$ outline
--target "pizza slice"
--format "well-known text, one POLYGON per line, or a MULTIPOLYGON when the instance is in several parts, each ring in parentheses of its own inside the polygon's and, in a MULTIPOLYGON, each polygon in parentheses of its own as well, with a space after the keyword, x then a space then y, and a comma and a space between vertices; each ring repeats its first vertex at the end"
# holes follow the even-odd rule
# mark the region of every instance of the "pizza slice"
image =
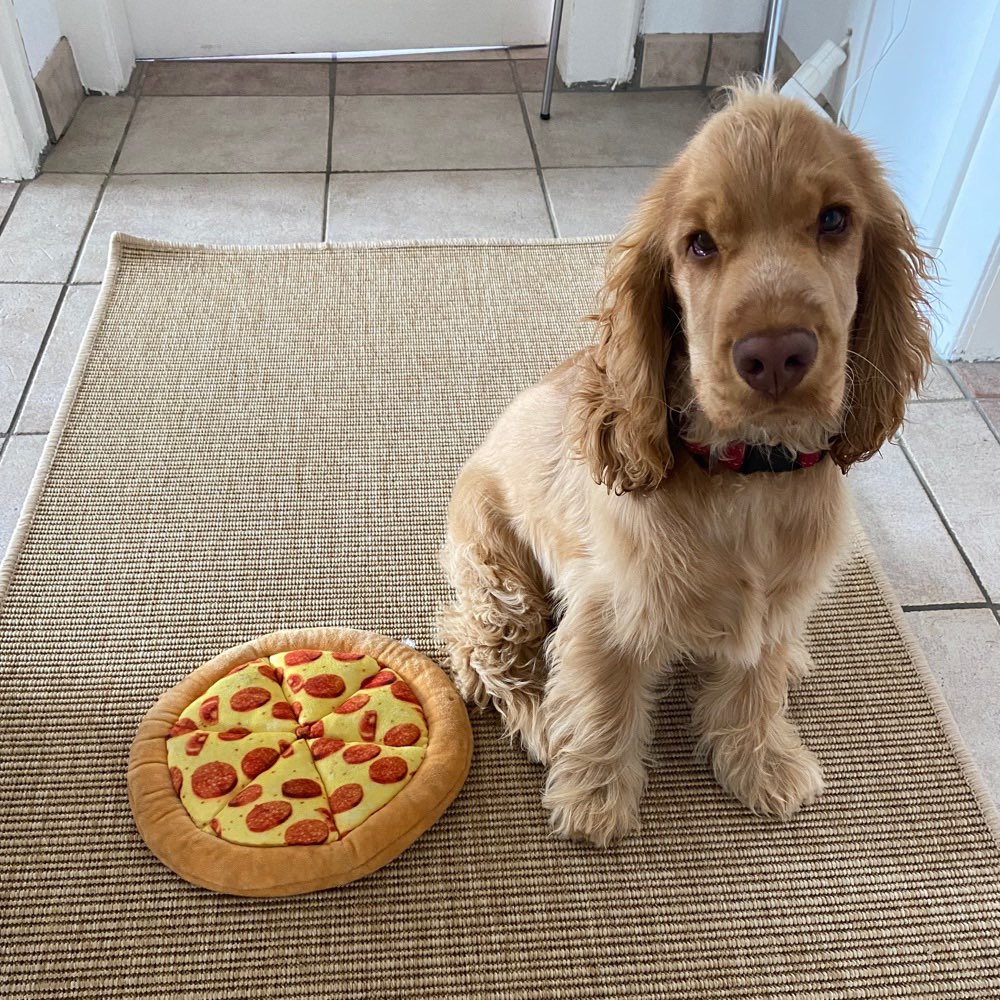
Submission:
POLYGON ((384 744, 391 747, 426 746, 428 734, 425 716, 413 692, 403 680, 394 679, 386 683, 362 689, 341 704, 332 712, 309 726, 300 726, 297 733, 311 737, 328 737, 340 739, 346 743, 365 742, 384 744))
POLYGON ((354 653, 299 649, 272 655, 270 659, 271 666, 282 674, 282 682, 286 697, 300 723, 307 724, 322 718, 352 696, 366 679, 379 673, 380 665, 372 657, 354 653))
POLYGON ((209 688, 204 694, 185 709, 171 730, 171 736, 198 730, 219 732, 233 730, 294 733, 297 723, 294 713, 280 686, 281 675, 264 657, 236 667, 209 688))
POLYGON ((279 760, 280 754, 291 745, 289 734, 271 733, 251 733, 245 730, 235 729, 221 732, 196 731, 179 734, 167 740, 167 762, 174 789, 194 822, 201 827, 213 818, 234 793, 238 792, 279 760))
POLYGON ((321 844, 339 837, 330 820, 324 787, 307 744, 300 740, 290 745, 275 764, 231 798, 206 827, 227 842, 252 846, 303 845, 321 844))
POLYGON ((342 837, 385 805, 406 786, 424 758, 425 747, 390 747, 367 743, 343 743, 337 738, 321 737, 308 740, 309 748, 325 787, 332 821, 342 837))

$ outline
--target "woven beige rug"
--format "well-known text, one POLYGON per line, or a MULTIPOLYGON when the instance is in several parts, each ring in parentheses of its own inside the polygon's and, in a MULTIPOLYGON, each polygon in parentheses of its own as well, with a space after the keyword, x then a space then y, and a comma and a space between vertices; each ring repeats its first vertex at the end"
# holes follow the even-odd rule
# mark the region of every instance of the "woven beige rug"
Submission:
POLYGON ((344 889, 281 900, 232 899, 188 886, 156 861, 139 840, 126 805, 125 758, 139 718, 162 691, 217 651, 274 629, 343 624, 411 639, 434 656, 433 612, 445 589, 435 559, 454 473, 509 398, 591 335, 577 319, 591 308, 605 250, 601 242, 260 249, 201 249, 118 240, 96 316, 0 585, 0 750, 0 996, 41 998, 539 998, 962 998, 1000 996, 1000 862, 996 821, 878 572, 860 545, 809 628, 817 670, 793 699, 792 712, 825 766, 829 789, 821 801, 786 826, 756 819, 723 795, 692 755, 681 693, 665 696, 658 734, 662 758, 645 800, 643 832, 608 852, 549 839, 539 800, 542 772, 502 741, 492 713, 474 719, 477 749, 469 784, 446 816, 391 866, 344 889))

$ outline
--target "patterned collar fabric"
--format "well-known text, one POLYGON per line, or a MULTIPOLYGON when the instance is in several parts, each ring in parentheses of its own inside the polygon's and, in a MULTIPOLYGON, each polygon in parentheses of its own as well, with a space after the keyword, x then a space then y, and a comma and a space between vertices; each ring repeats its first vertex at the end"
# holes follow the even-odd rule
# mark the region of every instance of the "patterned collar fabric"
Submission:
POLYGON ((714 450, 708 446, 688 441, 681 438, 685 447, 699 465, 710 473, 715 474, 728 470, 743 474, 762 472, 783 473, 809 468, 821 461, 828 452, 795 453, 781 445, 772 446, 754 445, 736 441, 714 450))

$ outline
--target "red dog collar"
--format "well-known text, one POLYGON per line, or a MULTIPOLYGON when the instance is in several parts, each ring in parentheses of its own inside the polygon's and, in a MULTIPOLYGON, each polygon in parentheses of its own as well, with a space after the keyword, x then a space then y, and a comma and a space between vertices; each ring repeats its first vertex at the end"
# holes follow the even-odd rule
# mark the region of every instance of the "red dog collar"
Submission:
POLYGON ((819 463, 828 452, 795 453, 781 445, 772 446, 752 445, 741 442, 730 442, 719 449, 681 439, 685 447, 699 465, 712 474, 727 469, 742 474, 761 472, 771 472, 775 473, 790 472, 811 467, 819 463))

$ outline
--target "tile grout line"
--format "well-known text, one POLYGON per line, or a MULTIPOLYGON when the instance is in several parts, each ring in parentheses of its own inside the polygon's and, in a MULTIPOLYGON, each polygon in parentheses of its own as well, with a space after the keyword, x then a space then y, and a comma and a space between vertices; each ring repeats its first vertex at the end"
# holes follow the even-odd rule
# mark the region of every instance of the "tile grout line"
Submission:
POLYGON ((905 612, 937 611, 954 610, 996 610, 996 606, 989 602, 942 602, 923 604, 901 605, 901 609, 905 612))
POLYGON ((327 239, 330 188, 332 172, 332 143, 336 89, 337 64, 336 59, 331 59, 329 68, 328 89, 328 114, 327 153, 322 210, 322 225, 320 241, 325 243, 327 239))
POLYGON ((995 428, 982 407, 978 397, 957 373, 950 362, 945 362, 944 366, 962 394, 963 398, 972 404, 973 408, 994 438, 1000 443, 1000 428, 995 428))
POLYGON ((527 108, 522 87, 516 69, 514 62, 510 57, 508 49, 508 65, 513 78, 525 128, 533 159, 537 178, 540 186, 553 237, 560 236, 554 208, 544 175, 527 108))
POLYGON ((945 515, 927 479, 923 473, 905 441, 905 437, 900 437, 899 446, 922 487, 939 519, 952 541, 980 591, 985 602, 992 607, 992 600, 971 560, 966 553, 957 536, 945 515))
POLYGON ((20 418, 67 295, 72 285, 72 280, 92 230, 107 186, 113 174, 139 103, 138 95, 135 100, 110 166, 100 186, 65 281, 58 296, 30 370, 27 377, 9 425, 11 432, 0 445, 0 460, 6 451, 11 437, 17 429, 20 418))
POLYGON ((2 235, 7 223, 12 216, 15 207, 21 195, 27 184, 27 181, 18 181, 15 186, 16 188, 12 197, 11 201, 0 220, 0 235, 2 235))

